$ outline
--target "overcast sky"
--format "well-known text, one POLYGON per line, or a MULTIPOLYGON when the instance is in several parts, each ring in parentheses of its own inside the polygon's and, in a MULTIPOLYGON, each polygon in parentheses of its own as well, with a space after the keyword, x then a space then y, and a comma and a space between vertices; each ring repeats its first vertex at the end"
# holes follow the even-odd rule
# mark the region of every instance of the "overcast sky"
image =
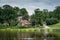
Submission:
POLYGON ((39 10, 48 9, 50 11, 51 10, 55 10, 53 9, 57 6, 60 6, 60 0, 0 0, 0 6, 7 4, 11 5, 12 6, 16 6, 20 8, 26 8, 29 13, 30 16, 33 12, 34 14, 34 9, 39 8, 41 9, 39 10))

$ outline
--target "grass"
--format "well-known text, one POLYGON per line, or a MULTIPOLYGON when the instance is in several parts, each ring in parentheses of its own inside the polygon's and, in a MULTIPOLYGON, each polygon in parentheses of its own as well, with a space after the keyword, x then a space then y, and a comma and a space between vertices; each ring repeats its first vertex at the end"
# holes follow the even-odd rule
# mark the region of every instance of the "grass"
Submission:
POLYGON ((60 23, 56 23, 58 24, 51 25, 49 26, 51 31, 49 32, 52 34, 54 34, 60 38, 60 23), (54 29, 55 29, 55 30, 54 31, 54 29))
POLYGON ((58 24, 51 25, 48 27, 55 28, 60 28, 60 23, 56 23, 58 24))
POLYGON ((5 29, 0 29, 0 30, 4 30, 2 31, 7 30, 13 31, 24 32, 36 32, 34 31, 40 32, 40 29, 38 28, 25 28, 21 29, 17 28, 19 29, 14 28, 16 29, 7 28, 5 29))

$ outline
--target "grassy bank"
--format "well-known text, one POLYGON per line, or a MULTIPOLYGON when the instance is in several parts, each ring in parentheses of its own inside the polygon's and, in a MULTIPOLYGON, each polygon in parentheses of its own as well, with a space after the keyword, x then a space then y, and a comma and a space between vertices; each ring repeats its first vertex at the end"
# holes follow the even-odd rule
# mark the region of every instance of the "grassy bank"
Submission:
MULTIPOLYGON (((32 28, 20 29, 14 29, 8 28, 6 29, 0 29, 0 40, 17 40, 21 38, 28 37, 34 37, 41 38, 39 37, 43 36, 40 30, 42 29, 37 28, 32 28)), ((52 29, 50 28, 48 29, 43 29, 44 31, 43 30, 43 34, 45 30, 46 31, 48 31, 50 36, 51 35, 52 35, 56 37, 57 38, 60 38, 60 32, 58 31, 59 32, 54 31, 53 27, 52 29)), ((60 40, 60 39, 59 39, 59 40, 60 40)))
POLYGON ((60 23, 56 23, 58 24, 51 25, 48 27, 55 28, 60 28, 60 23))
MULTIPOLYGON (((40 38, 42 35, 41 28, 37 27, 35 28, 20 28, 22 29, 18 28, 10 28, 0 29, 0 40, 18 40, 19 38, 26 37, 34 37, 35 36, 40 38)), ((59 37, 60 39, 60 29, 56 29, 56 28, 60 28, 59 25, 60 27, 60 23, 52 25, 48 26, 51 27, 49 29, 43 28, 43 33, 47 31, 49 32, 49 36, 53 35, 55 38, 56 36, 56 40, 58 39, 59 40, 60 40, 59 37)))

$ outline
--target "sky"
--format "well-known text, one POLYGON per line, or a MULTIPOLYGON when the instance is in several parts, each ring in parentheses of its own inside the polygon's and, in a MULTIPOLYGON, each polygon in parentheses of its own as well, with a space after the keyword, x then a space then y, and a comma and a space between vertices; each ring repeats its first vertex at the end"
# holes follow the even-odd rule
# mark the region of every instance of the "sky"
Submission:
POLYGON ((40 10, 47 9, 50 11, 54 10, 56 6, 60 6, 60 0, 0 0, 0 6, 2 6, 6 4, 9 5, 14 6, 12 7, 16 6, 20 8, 26 8, 29 13, 29 15, 32 15, 33 14, 35 9, 39 8, 40 10))

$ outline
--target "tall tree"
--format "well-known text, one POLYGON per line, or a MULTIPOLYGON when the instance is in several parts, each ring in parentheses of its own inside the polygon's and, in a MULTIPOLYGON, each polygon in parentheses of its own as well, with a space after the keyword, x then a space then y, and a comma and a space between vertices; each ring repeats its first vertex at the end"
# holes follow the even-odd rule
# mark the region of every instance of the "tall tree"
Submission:
POLYGON ((44 21, 44 14, 41 10, 40 12, 40 9, 36 9, 35 12, 36 23, 42 25, 44 21))
POLYGON ((19 15, 19 11, 20 11, 19 7, 14 7, 14 11, 19 15))
POLYGON ((45 18, 46 20, 49 16, 48 10, 47 9, 43 9, 43 12, 45 16, 45 18))
POLYGON ((28 21, 29 16, 27 10, 25 8, 21 8, 23 9, 20 9, 20 16, 24 17, 23 18, 23 19, 27 19, 28 21))
POLYGON ((3 10, 0 6, 0 23, 3 23, 4 19, 3 18, 3 10))
POLYGON ((35 24, 35 14, 32 14, 31 17, 30 21, 31 21, 33 27, 35 24))
POLYGON ((31 22, 33 22, 37 25, 40 24, 38 25, 42 25, 44 21, 44 14, 41 10, 40 12, 40 9, 36 9, 34 10, 35 14, 33 15, 32 16, 33 21, 31 22), (34 20, 35 20, 35 21, 34 22, 34 20))
POLYGON ((54 15, 56 16, 53 16, 60 20, 60 6, 57 6, 55 10, 54 11, 54 15))
POLYGON ((49 11, 49 18, 54 18, 54 14, 53 11, 49 11))
POLYGON ((13 7, 12 7, 9 5, 4 5, 3 8, 3 16, 5 21, 9 23, 10 26, 10 23, 13 19, 15 21, 17 17, 17 13, 14 11, 13 7))

